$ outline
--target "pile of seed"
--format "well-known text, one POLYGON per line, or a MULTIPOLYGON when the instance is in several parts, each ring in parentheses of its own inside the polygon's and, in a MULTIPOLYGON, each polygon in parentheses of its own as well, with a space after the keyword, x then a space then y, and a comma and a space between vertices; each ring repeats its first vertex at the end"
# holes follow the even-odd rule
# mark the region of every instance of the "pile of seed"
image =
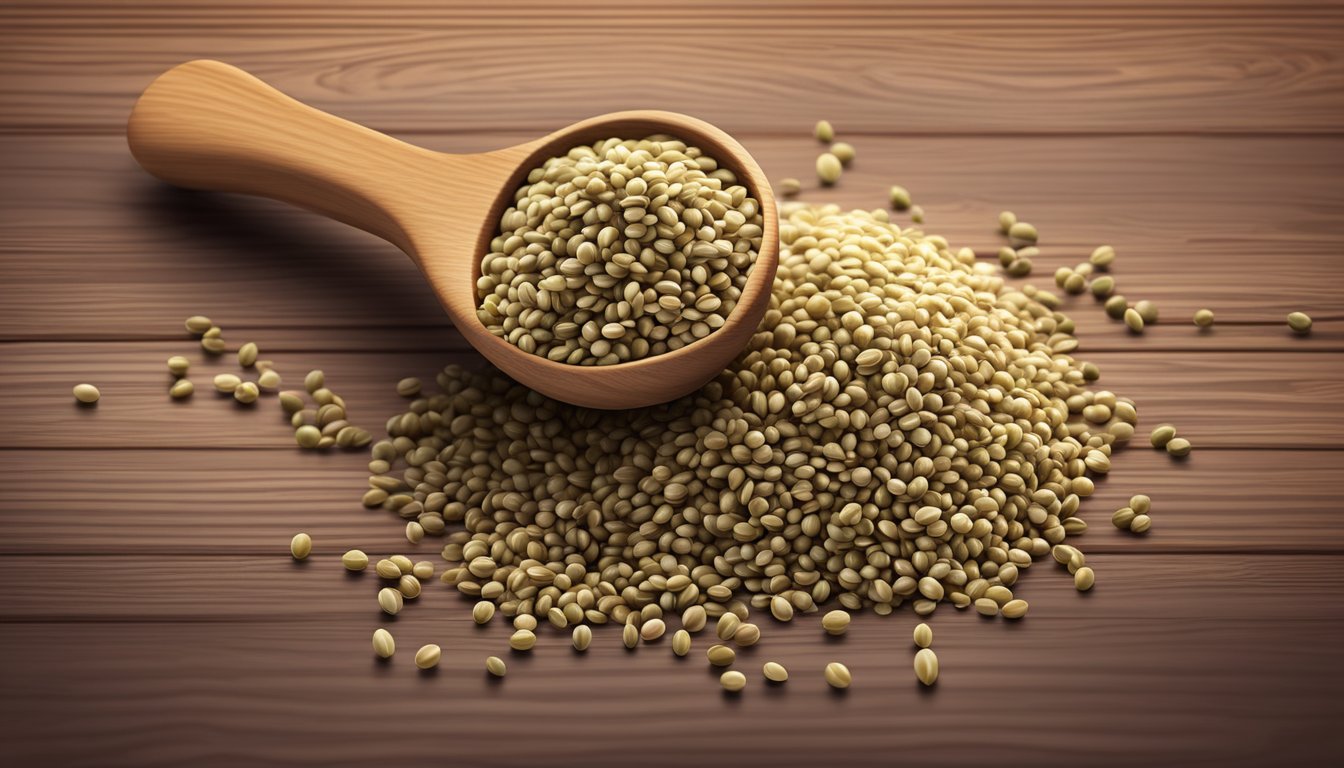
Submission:
MULTIPOLYGON (((936 237, 893 225, 885 213, 789 204, 782 222, 779 270, 767 314, 747 349, 727 370, 696 393, 668 405, 618 413, 587 410, 551 401, 495 372, 446 367, 437 377, 440 392, 420 395, 387 423, 389 438, 374 444, 366 506, 383 506, 445 540, 443 581, 511 616, 535 617, 559 626, 613 622, 627 625, 628 645, 658 637, 672 614, 692 633, 713 618, 738 622, 718 637, 740 645, 756 642, 760 629, 745 621, 753 608, 784 622, 834 599, 842 608, 887 613, 905 604, 924 617, 944 604, 1017 619, 1028 611, 1011 590, 1023 571, 1084 527, 1076 515, 1096 476, 1110 470, 1112 450, 1131 438, 1138 416, 1130 400, 1086 388, 1099 372, 1073 357, 1073 324, 1046 292, 1016 290, 990 265, 936 237)), ((848 672, 839 663, 825 675, 834 685, 848 685, 848 672)), ((731 647, 710 647, 710 662, 731 664, 731 647)), ((828 632, 845 631, 831 613, 825 623, 828 632)))
POLYGON ((482 262, 477 288, 480 321, 492 332, 526 352, 569 364, 606 366, 670 352, 705 337, 723 325, 739 299, 762 240, 763 221, 759 205, 733 173, 697 148, 664 135, 640 140, 609 139, 574 148, 531 171, 500 219, 498 232, 482 262))

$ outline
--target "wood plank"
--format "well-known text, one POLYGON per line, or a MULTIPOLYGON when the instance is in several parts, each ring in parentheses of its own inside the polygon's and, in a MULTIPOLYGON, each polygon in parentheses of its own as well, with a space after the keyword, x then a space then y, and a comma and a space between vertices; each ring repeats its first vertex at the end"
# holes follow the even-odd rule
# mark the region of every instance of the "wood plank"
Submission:
MULTIPOLYGON (((371 571, 349 575, 341 567, 339 553, 323 551, 300 563, 290 558, 286 542, 265 555, 26 555, 0 557, 0 573, 10 590, 0 605, 0 619, 7 623, 65 621, 174 623, 190 621, 292 623, 297 620, 336 619, 398 621, 380 613, 373 596, 386 583, 371 571)), ((1338 618, 1344 608, 1344 557, 1337 555, 1160 555, 1119 552, 1088 555, 1088 563, 1098 574, 1098 586, 1088 594, 1078 594, 1067 571, 1048 559, 1038 561, 1014 587, 1014 593, 1030 601, 1030 619, 1108 622, 1126 620, 1199 621, 1245 614, 1247 623, 1301 620, 1304 606, 1282 596, 1296 591, 1309 571, 1319 600, 1311 606, 1313 615, 1338 618), (1153 595, 1179 592, 1175 598, 1154 602, 1153 595)), ((421 598, 406 603, 405 615, 446 613, 460 623, 470 615, 471 600, 435 579, 425 582, 421 598)), ((505 640, 509 631, 502 616, 486 630, 493 639, 505 640)), ((781 626, 767 615, 759 618, 769 640, 781 626)), ((799 616, 796 622, 819 631, 819 616, 799 616)), ((420 553, 441 571, 447 565, 436 553, 420 553)), ((934 616, 937 621, 957 611, 947 604, 934 616)), ((542 637, 562 636, 547 628, 542 637)))
MULTIPOLYGON (((481 670, 484 657, 505 648, 502 626, 479 632, 461 612, 407 611, 395 625, 399 654, 387 665, 374 660, 368 645, 376 617, 252 624, 28 623, 8 625, 0 640, 7 694, 0 702, 11 760, 40 764, 225 765, 369 764, 394 756, 406 765, 439 761, 498 768, 544 764, 562 750, 568 760, 595 767, 624 766, 676 733, 676 759, 691 764, 824 765, 843 747, 846 765, 883 766, 918 743, 921 766, 988 764, 1018 754, 1041 766, 1164 764, 1190 766, 1327 764, 1340 747, 1341 618, 1298 600, 1305 617, 1285 623, 1228 618, 1170 620, 1140 617, 1109 619, 1029 618, 1015 625, 962 614, 934 618, 942 674, 934 690, 922 689, 910 672, 910 615, 860 617, 844 640, 825 641, 812 625, 774 628, 763 642, 738 656, 750 682, 742 695, 725 697, 701 655, 707 641, 700 637, 688 658, 676 659, 663 644, 626 652, 611 631, 603 631, 581 658, 549 634, 531 654, 506 654, 510 676, 494 682, 481 670), (433 641, 447 649, 436 673, 417 673, 410 663, 414 648, 433 641), (826 688, 820 670, 833 659, 848 664, 856 682, 840 694, 826 688), (766 688, 756 671, 768 659, 789 667, 791 679, 783 688, 766 688), (967 727, 968 713, 981 713, 993 709, 990 727, 967 727)), ((1195 605, 1199 596, 1168 588, 1195 605)))
MULTIPOLYGON (((404 538, 404 521, 386 510, 365 510, 358 501, 366 487, 366 453, 315 455, 287 451, 135 450, 45 450, 0 452, 0 486, 6 489, 0 521, 0 554, 255 555, 283 554, 294 532, 309 531, 321 556, 336 556, 352 547, 375 553, 413 552, 415 558, 437 560, 440 544, 432 538, 413 548, 404 538)), ((1092 527, 1076 542, 1087 554, 1344 552, 1344 530, 1336 524, 1342 509, 1333 480, 1344 472, 1344 451, 1208 450, 1179 463, 1148 447, 1117 453, 1114 469, 1082 507, 1082 516, 1092 527), (1121 533, 1110 526, 1110 515, 1136 493, 1147 493, 1154 499, 1154 528, 1144 538, 1121 533)))
POLYGON ((1156 4, 1152 3, 1056 4, 1048 10, 984 2, 768 4, 699 1, 678 6, 682 18, 695 20, 683 35, 644 34, 670 22, 663 7, 607 1, 567 5, 563 14, 542 3, 398 3, 390 8, 311 3, 187 4, 8 3, 0 12, 0 69, 4 74, 2 129, 120 132, 133 97, 159 72, 188 58, 217 57, 251 70, 304 100, 387 131, 517 130, 635 106, 670 105, 722 125, 729 132, 782 131, 802 133, 821 116, 852 133, 1119 132, 1338 132, 1344 116, 1344 60, 1338 49, 1344 16, 1338 3, 1156 4), (639 67, 637 86, 593 86, 608 82, 613 60, 639 67), (712 53, 713 66, 667 66, 690 59, 690 51, 712 53))
MULTIPOLYGON (((1041 228, 1043 254, 1029 283, 1051 287, 1054 268, 1079 263, 1098 243, 1112 243, 1121 254, 1114 271, 1122 293, 1158 302, 1165 321, 1137 340, 1103 314, 1090 297, 1066 297, 1088 349, 1270 349, 1286 346, 1344 350, 1344 224, 1344 139, 1250 139, 1181 137, 869 138, 857 141, 860 157, 836 189, 806 191, 803 197, 852 207, 881 205, 893 180, 908 186, 927 211, 928 229, 991 258, 1003 241, 992 226, 1000 209, 1011 208, 1041 228), (1282 317, 1295 309, 1308 311, 1318 322, 1310 339, 1289 339, 1282 317), (1215 330, 1200 333, 1188 318, 1206 305, 1219 315, 1215 330)), ((119 137, 3 138, 10 176, 0 195, 0 340, 171 337, 187 314, 205 312, 230 327, 291 328, 447 327, 442 311, 410 261, 371 236, 270 202, 181 192, 162 186, 135 167, 119 137)), ((772 176, 808 176, 814 144, 803 137, 748 139, 748 145, 772 176)), ((429 136, 425 143, 446 151, 478 149, 523 137, 429 136)))
MULTIPOLYGON (((252 406, 242 406, 214 391, 211 382, 217 372, 242 372, 231 354, 207 360, 194 340, 186 338, 178 342, 14 343, 0 346, 0 420, 8 427, 0 437, 0 448, 192 448, 213 447, 290 449, 291 434, 271 395, 252 406), (169 400, 167 389, 172 380, 164 361, 175 353, 193 360, 197 393, 189 403, 169 400), (99 385, 104 398, 94 407, 80 406, 69 393, 80 381, 99 385)), ((1335 355, 1287 351, 1268 355, 1252 366, 1242 352, 1140 356, 1127 351, 1082 354, 1103 370, 1099 385, 1138 402, 1142 428, 1171 421, 1200 448, 1282 448, 1339 447, 1344 427, 1344 384, 1335 355)), ((395 381, 412 374, 429 383, 445 363, 479 364, 476 354, 439 351, 305 353, 274 350, 266 334, 224 333, 233 345, 252 339, 293 387, 310 368, 327 370, 329 386, 345 398, 352 421, 374 431, 406 405, 394 392, 395 381)))

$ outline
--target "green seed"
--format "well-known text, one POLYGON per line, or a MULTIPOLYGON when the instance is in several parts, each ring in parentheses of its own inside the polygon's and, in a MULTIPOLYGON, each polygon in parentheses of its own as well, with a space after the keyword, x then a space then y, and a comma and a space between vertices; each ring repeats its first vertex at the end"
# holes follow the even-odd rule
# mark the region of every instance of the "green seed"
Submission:
POLYGON ((1165 448, 1170 441, 1175 438, 1177 433, 1174 426, 1167 424, 1162 424, 1154 428, 1150 435, 1150 443, 1155 448, 1165 448))
POLYGON ((1124 314, 1124 321, 1126 325, 1132 333, 1140 334, 1143 332, 1145 322, 1136 308, 1127 308, 1124 314))
POLYGON ((310 394, 324 387, 325 380, 323 371, 319 370, 311 370, 305 377, 305 387, 310 394))
POLYGON ((1005 603, 1001 608, 1001 612, 1004 617, 1010 619, 1018 619, 1026 615, 1029 605, 1026 600, 1018 599, 1014 599, 1005 603))
POLYGON ((834 154, 827 152, 818 156, 816 163, 817 174, 822 184, 827 186, 835 184, 840 178, 843 172, 843 164, 834 154))
POLYGON ((1027 258, 1018 258, 1011 263, 1006 270, 1009 275, 1015 277, 1022 277, 1030 274, 1033 267, 1033 262, 1027 258))
POLYGON ((1192 445, 1190 441, 1181 437, 1176 437, 1167 442, 1166 449, 1169 454, 1176 457, 1183 457, 1188 455, 1192 449, 1192 445))
POLYGON ((291 415, 295 414, 303 410, 304 406, 304 401, 300 393, 289 391, 279 393, 279 402, 284 412, 291 415))
POLYGON ((310 425, 304 425, 297 428, 295 435, 296 441, 300 447, 308 449, 314 448, 318 446, 322 437, 321 431, 317 427, 310 425))
POLYGON ((1079 591, 1089 591, 1095 583, 1095 575, 1093 569, 1085 566, 1077 569, 1074 574, 1074 580, 1075 588, 1079 591))
POLYGON ((404 599, 402 593, 396 589, 390 588, 383 588, 378 591, 377 600, 380 608, 386 613, 390 615, 395 615, 402 610, 404 603, 404 599))
POLYGON ((1118 294, 1113 294, 1105 301, 1104 308, 1107 315, 1114 319, 1123 319, 1128 306, 1126 298, 1122 295, 1118 294))
POLYGON ((725 645, 716 644, 710 646, 706 652, 706 657, 711 665, 723 667, 731 665, 734 661, 736 656, 735 652, 732 648, 725 645))
POLYGON ((507 669, 505 662, 497 656, 491 656, 486 659, 485 666, 488 673, 495 677, 503 678, 506 675, 507 669))
POLYGON ((1009 234, 1011 227, 1017 223, 1017 217, 1013 212, 1004 210, 998 214, 998 223, 1000 232, 1005 235, 1009 234))
POLYGON ((346 552, 342 555, 342 564, 346 570, 353 572, 359 572, 363 571, 367 568, 369 560, 368 556, 362 551, 357 549, 353 549, 346 552))
POLYGON ((1215 317, 1213 312, 1208 309, 1200 309, 1195 312, 1193 318, 1194 324, 1201 328, 1206 328, 1213 325, 1215 317))
POLYGON ((924 223, 924 209, 918 205, 913 205, 910 209, 910 214, 912 222, 917 223, 924 223))
POLYGON ((254 342, 249 342, 242 345, 237 352, 238 361, 241 367, 246 368, 252 367, 256 362, 258 355, 258 347, 254 342))
POLYGON ((856 155, 856 151, 851 144, 844 142, 835 142, 830 148, 830 152, 836 156, 844 166, 848 166, 852 162, 856 155))
POLYGON ((732 692, 739 692, 746 686, 746 678, 743 673, 736 671, 727 671, 722 674, 720 679, 722 687, 727 691, 732 692))
POLYGON ((418 396, 421 391, 421 383, 419 379, 414 377, 408 377, 399 381, 396 386, 396 390, 398 395, 409 398, 418 396))
POLYGON ((1153 302, 1146 300, 1141 300, 1134 305, 1134 309, 1138 312, 1145 324, 1149 325, 1154 324, 1158 321, 1158 311, 1157 307, 1153 302))
POLYGON ((1078 295, 1084 292, 1087 288, 1087 281, 1086 276, 1075 271, 1071 271, 1065 278, 1062 288, 1067 293, 1071 295, 1078 295))
POLYGON ((1107 269, 1114 261, 1116 257, 1116 251, 1111 245, 1103 245, 1096 248, 1089 256, 1089 263, 1100 269, 1107 269))
POLYGON ((193 382, 187 379, 179 379, 172 384, 169 391, 170 396, 175 399, 184 399, 191 396, 194 392, 194 386, 193 382))
POLYGON ((791 197, 797 195, 801 190, 801 182, 795 178, 789 177, 780 180, 778 185, 780 194, 785 197, 791 197))
POLYGON ((896 185, 892 185, 889 190, 889 201, 894 210, 903 211, 908 210, 912 204, 912 200, 910 192, 902 186, 896 185))
POLYGON ((1106 298, 1113 294, 1115 287, 1115 281, 1113 277, 1105 275, 1093 279, 1089 284, 1089 288, 1093 295, 1100 299, 1106 298))
POLYGON ((838 689, 845 689, 849 687, 852 681, 852 675, 846 666, 838 662, 832 662, 827 664, 824 670, 824 677, 827 683, 832 687, 838 689))
POLYGON ((1123 507, 1115 512, 1112 516, 1111 520, 1114 526, 1121 530, 1129 530, 1132 522, 1137 513, 1131 507, 1123 507))
POLYGON ((243 404, 252 404, 259 398, 259 389, 256 383, 248 381, 239 384, 233 391, 233 395, 236 401, 243 404))
POLYGON ((1147 515, 1136 515, 1130 522, 1129 530, 1135 533, 1142 534, 1148 532, 1151 527, 1151 518, 1147 515))
POLYGON ((689 652, 691 648, 692 640, 690 633, 685 629, 679 629, 673 635, 671 645, 674 654, 680 657, 686 656, 689 652))
MULTIPOLYGON (((998 252, 998 256, 1001 266, 1006 268, 1018 259, 1017 251, 1007 246, 1002 246, 998 252)), ((1061 288, 1063 287, 1057 271, 1056 276, 1061 288)))
POLYGON ((307 558, 311 551, 312 547, 311 537, 305 533, 298 533, 292 539, 290 545, 290 551, 293 558, 297 560, 303 560, 307 558))
POLYGON ((211 329, 214 325, 208 317, 202 316, 192 316, 186 319, 185 324, 186 330, 191 333, 197 335, 203 334, 211 329))
POLYGON ((1135 512, 1139 514, 1146 514, 1150 511, 1151 505, 1151 500, 1149 496, 1140 494, 1132 496, 1129 503, 1129 507, 1135 512))
POLYGON ((913 635, 913 640, 915 644, 921 648, 929 648, 933 640, 933 633, 931 628, 928 624, 921 622, 914 628, 913 635))
POLYGON ((377 656, 384 659, 391 658, 395 651, 395 642, 393 637, 390 632, 382 628, 378 628, 373 634, 373 647, 377 656))
POLYGON ((846 633, 851 621, 851 614, 843 610, 832 610, 824 615, 822 619, 822 624, 825 631, 829 634, 836 636, 840 636, 846 633))
POLYGON ((592 632, 590 627, 586 625, 579 625, 574 628, 572 635, 572 644, 574 649, 580 652, 586 651, 591 644, 592 636, 592 632))
POLYGON ((830 122, 826 120, 821 120, 816 123, 814 130, 815 137, 820 141, 826 143, 830 143, 834 138, 834 130, 830 122))
POLYGON ((177 376, 183 376, 189 371, 190 363, 186 357, 180 356, 173 356, 167 359, 167 365, 171 373, 177 376))
POLYGON ((916 653, 913 665, 917 679, 926 686, 932 686, 936 681, 939 674, 939 663, 936 654, 929 648, 925 647, 916 653))
POLYGON ((436 667, 439 663, 441 656, 441 648, 435 644, 426 644, 419 649, 415 655, 415 664, 419 669, 426 670, 436 667))
POLYGON ((788 680, 788 671, 783 665, 776 662, 766 662, 763 666, 763 675, 769 681, 777 683, 781 683, 788 680))
POLYGON ((1305 334, 1309 333, 1312 326, 1312 319, 1306 314, 1302 312, 1293 312, 1287 315, 1287 321, 1289 326, 1294 333, 1301 334, 1305 334))
POLYGON ((1015 247, 1021 247, 1027 245, 1034 245, 1038 239, 1038 232, 1034 226, 1026 222, 1018 221, 1009 228, 1008 234, 1011 244, 1015 247))

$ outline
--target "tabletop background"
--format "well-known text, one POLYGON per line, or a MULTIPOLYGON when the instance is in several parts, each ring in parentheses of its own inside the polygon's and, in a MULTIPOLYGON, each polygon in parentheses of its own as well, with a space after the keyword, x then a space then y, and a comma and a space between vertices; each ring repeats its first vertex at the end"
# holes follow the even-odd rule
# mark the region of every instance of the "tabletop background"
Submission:
POLYGON ((1344 523, 1337 485, 1344 472, 1344 4, 1337 2, 761 2, 386 2, 4 2, 0 4, 0 412, 0 729, 9 759, 40 765, 321 764, 580 765, 948 765, 1319 764, 1344 747, 1344 523), (482 659, 505 648, 506 625, 472 626, 468 603, 437 583, 392 623, 376 612, 373 576, 345 577, 338 554, 351 547, 437 559, 437 545, 409 546, 396 516, 361 509, 365 453, 299 453, 272 401, 249 410, 214 396, 208 380, 233 360, 205 361, 180 324, 191 313, 212 316, 233 345, 255 340, 291 383, 320 366, 359 422, 375 428, 400 408, 394 381, 472 359, 408 259, 375 238, 267 201, 172 191, 140 172, 125 149, 124 124, 136 94, 162 69, 201 56, 236 63, 307 103, 437 150, 472 152, 518 142, 592 114, 635 107, 686 111, 736 134, 773 178, 804 178, 804 199, 876 208, 893 182, 907 186, 927 212, 927 229, 993 257, 996 212, 1007 207, 1040 227, 1043 253, 1029 282, 1041 285, 1104 242, 1116 246, 1120 291, 1159 303, 1163 322, 1134 338, 1087 297, 1066 298, 1087 358, 1101 365, 1100 385, 1137 400, 1143 427, 1170 420, 1198 447, 1183 463, 1135 443, 1082 512, 1093 528, 1079 542, 1099 576, 1094 593, 1079 596, 1062 570, 1041 562, 1019 587, 1033 613, 1017 625, 944 609, 932 619, 943 677, 923 691, 910 670, 912 613, 860 617, 844 641, 823 641, 815 616, 784 628, 765 618, 766 640, 742 656, 751 684, 741 697, 724 697, 703 661, 703 638, 685 661, 656 645, 625 653, 613 631, 601 631, 585 657, 552 632, 497 685, 484 678, 482 659), (812 123, 826 117, 860 155, 836 189, 814 187, 812 123), (1153 495, 1155 529, 1142 539, 1112 530, 1108 515, 1139 491, 1153 495), (169 402, 164 358, 188 354, 199 391, 191 403, 169 402), (843 696, 828 692, 819 672, 831 659, 848 663, 856 682, 843 696), (391 664, 374 663, 368 637, 391 624, 401 651, 391 664), (438 674, 417 674, 410 657, 426 641, 446 649, 438 674), (787 687, 766 689, 752 670, 774 658, 794 672, 787 687), (286 544, 298 529, 314 535, 315 556, 295 565, 286 544), (97 408, 76 407, 69 388, 85 380, 103 389, 97 408), (1297 309, 1316 318, 1310 337, 1292 337, 1282 318, 1297 309), (1188 319, 1199 306, 1215 309, 1218 325, 1202 333, 1188 319))

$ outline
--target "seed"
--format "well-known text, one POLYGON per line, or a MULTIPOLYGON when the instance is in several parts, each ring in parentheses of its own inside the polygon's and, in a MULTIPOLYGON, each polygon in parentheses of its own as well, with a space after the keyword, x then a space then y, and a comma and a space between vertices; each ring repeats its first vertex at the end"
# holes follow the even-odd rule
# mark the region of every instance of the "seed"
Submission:
POLYGON ((1006 271, 1010 276, 1017 277, 1025 276, 1030 274, 1034 265, 1031 260, 1026 258, 1016 258, 1008 267, 1006 271))
POLYGON ((417 378, 410 377, 401 379, 396 386, 397 394, 403 397, 415 397, 420 394, 421 388, 421 381, 417 378))
POLYGON ((632 624, 625 624, 622 629, 622 643, 628 649, 633 649, 637 647, 640 639, 640 634, 638 628, 632 624))
POLYGON ((1114 262, 1116 255, 1115 249, 1109 245, 1103 245, 1096 248, 1089 256, 1089 263, 1098 268, 1105 270, 1114 262))
POLYGON ((1302 312, 1293 312, 1287 315, 1287 321, 1290 328, 1294 333, 1301 334, 1305 334, 1309 333, 1312 326, 1312 319, 1306 314, 1302 312))
POLYGON ((1129 530, 1132 522, 1137 513, 1131 507, 1123 507, 1115 512, 1112 516, 1112 523, 1118 528, 1122 530, 1129 530))
POLYGON ((239 383, 237 387, 233 390, 233 394, 236 401, 243 404, 251 404, 255 402, 259 396, 259 389, 256 383, 248 381, 239 383))
POLYGON ((1072 270, 1066 277, 1062 286, 1066 293, 1073 295, 1077 295, 1083 293, 1087 287, 1087 281, 1085 275, 1072 270))
POLYGON ((298 533, 292 539, 290 545, 290 551, 293 558, 297 560, 303 560, 307 558, 311 551, 312 547, 311 537, 306 533, 298 533))
POLYGON ((509 645, 513 650, 522 652, 531 650, 535 645, 537 639, 535 634, 531 630, 523 629, 518 629, 510 636, 509 645))
MULTIPOLYGON (((931 686, 936 682, 939 672, 939 663, 935 652, 928 647, 924 647, 915 654, 914 661, 914 668, 917 679, 926 686, 931 686)), ((1005 609, 1005 616, 1008 614, 1005 609)))
POLYGON ((538 621, 534 615, 525 613, 516 615, 513 620, 513 625, 515 629, 520 629, 532 631, 536 630, 538 626, 538 621))
POLYGON ((704 607, 700 605, 694 605, 686 609, 682 616, 682 624, 683 628, 692 633, 697 633, 703 630, 707 623, 707 615, 704 607))
POLYGON ((782 683, 788 680, 788 671, 783 665, 776 662, 766 662, 763 666, 763 675, 769 682, 782 683))
POLYGON ((486 660, 485 665, 487 672, 494 677, 502 678, 506 675, 507 669, 505 662, 497 656, 489 656, 486 660))
POLYGON ((362 551, 357 549, 352 549, 342 554, 342 564, 346 570, 353 572, 359 572, 363 571, 367 568, 369 560, 368 556, 362 551))
POLYGON ((845 689, 849 687, 852 681, 852 675, 846 666, 838 662, 831 662, 826 665, 824 672, 824 677, 827 683, 832 687, 838 689, 845 689))
POLYGON ((715 644, 710 646, 707 650, 706 655, 708 660, 711 665, 723 667, 731 665, 734 661, 736 655, 734 650, 730 647, 719 644, 715 644))
POLYGON ((843 172, 843 165, 839 158, 828 151, 819 155, 816 162, 816 168, 817 174, 822 184, 827 186, 835 184, 840 178, 843 172))
POLYGON ((495 604, 487 600, 483 600, 476 603, 473 607, 472 615, 475 623, 479 625, 487 624, 495 614, 495 604))
POLYGON ((208 317, 202 316, 192 316, 186 319, 185 324, 186 330, 193 334, 199 335, 203 334, 214 326, 212 322, 208 317))
POLYGON ((93 384, 77 384, 73 389, 73 394, 76 400, 83 404, 91 404, 97 402, 100 397, 100 392, 93 384))
POLYGON ((826 120, 821 120, 816 123, 814 130, 814 134, 817 139, 824 143, 830 143, 834 137, 834 131, 830 122, 826 120))
POLYGON ((990 598, 983 597, 975 600, 973 604, 977 613, 986 616, 997 616, 1000 610, 998 602, 990 598))
POLYGON ((435 644, 426 644, 419 649, 415 655, 415 664, 419 669, 426 670, 436 667, 440 661, 441 653, 441 647, 435 644))
POLYGON ((419 561, 414 564, 412 571, 412 575, 419 579, 424 580, 430 579, 434 573, 435 567, 433 563, 428 561, 419 561))
POLYGON ((233 393, 242 382, 239 376, 227 373, 222 373, 215 376, 213 380, 214 386, 217 391, 221 393, 233 393))
POLYGON ((1084 566, 1077 569, 1074 573, 1074 582, 1075 586, 1078 591, 1089 591, 1095 583, 1095 575, 1092 568, 1084 566))
POLYGON ((891 205, 895 210, 902 211, 908 210, 912 204, 912 200, 910 192, 902 186, 896 185, 892 185, 889 190, 889 200, 891 205))
POLYGON ((671 645, 674 654, 680 657, 686 656, 691 648, 692 640, 690 633, 684 629, 679 629, 673 634, 671 645))
POLYGON ((910 214, 912 222, 917 223, 923 223, 924 219, 924 211, 920 205, 913 205, 910 209, 910 214))
POLYGON ((400 591, 390 588, 383 588, 378 591, 377 600, 380 607, 386 614, 394 615, 400 612, 404 604, 403 596, 400 591))
POLYGON ((324 388, 325 380, 323 371, 319 370, 311 370, 305 377, 305 388, 310 394, 315 392, 320 389, 324 388))
POLYGON ((295 433, 296 441, 301 448, 312 448, 317 447, 322 437, 321 431, 317 427, 309 425, 299 426, 295 433))
POLYGON ((1019 221, 1009 227, 1008 235, 1011 243, 1015 248, 1027 245, 1034 245, 1038 239, 1038 234, 1036 228, 1027 222, 1019 221))
POLYGON ((246 368, 252 367, 256 362, 258 355, 258 347, 254 342, 249 342, 242 345, 237 352, 238 361, 241 367, 246 368))
POLYGON ((207 335, 202 337, 200 344, 203 350, 208 353, 216 355, 221 354, 225 351, 226 345, 221 337, 207 335))
POLYGON ((801 182, 795 178, 789 177, 780 180, 778 185, 781 196, 790 197, 797 195, 801 190, 801 182))
POLYGON ((391 580, 398 580, 402 574, 401 570, 396 563, 389 559, 380 559, 375 566, 375 572, 381 578, 391 580))
POLYGON ((1144 328, 1145 322, 1137 309, 1131 307, 1125 310, 1124 316, 1124 321, 1130 331, 1137 334, 1143 332, 1144 328))
POLYGON ((848 143, 844 142, 836 142, 830 146, 830 152, 836 156, 844 166, 848 166, 852 161, 856 154, 854 147, 848 143))
POLYGON ((1017 217, 1013 212, 1004 210, 998 214, 998 223, 1000 232, 1005 235, 1008 235, 1013 225, 1017 223, 1017 217))
MULTIPOLYGON (((408 541, 413 544, 422 541, 425 535, 423 527, 418 521, 411 521, 406 524, 405 531, 405 535, 408 541)), ((344 429, 350 429, 348 426, 344 429)))
POLYGON ((414 568, 414 564, 406 555, 391 555, 387 560, 396 565, 400 574, 408 574, 412 572, 414 568))
POLYGON ((761 635, 759 627, 753 623, 742 623, 733 634, 732 640, 741 647, 748 647, 756 644, 759 640, 761 635))
POLYGON ((1135 512, 1139 514, 1147 514, 1151 507, 1151 500, 1149 496, 1140 494, 1132 496, 1129 502, 1129 507, 1135 512))
POLYGON ((257 385, 262 389, 268 391, 273 391, 277 389, 282 382, 280 374, 270 367, 262 370, 258 377, 257 385))
POLYGON ((184 399, 190 397, 194 392, 194 385, 189 379, 179 379, 171 385, 169 392, 171 398, 178 399, 184 399))
POLYGON ((746 686, 746 678, 743 673, 736 671, 727 671, 722 674, 720 678, 721 684, 724 689, 729 692, 739 692, 746 686))
MULTIPOLYGON (((572 635, 572 644, 574 649, 580 652, 586 651, 591 644, 592 636, 592 632, 590 627, 586 625, 579 625, 574 628, 572 635)), ((675 637, 674 639, 674 649, 675 647, 675 637)))
POLYGON ((836 636, 844 635, 847 631, 851 620, 851 615, 847 611, 839 610, 832 610, 825 614, 822 619, 823 627, 827 633, 836 636))
POLYGON ((178 376, 184 376, 189 371, 190 363, 186 357, 180 356, 171 356, 167 361, 168 368, 173 375, 178 376))
POLYGON ((780 595, 776 595, 771 598, 770 609, 772 616, 777 620, 783 622, 787 622, 792 620, 794 614, 793 605, 787 598, 780 595))
POLYGON ((1165 423, 1154 428, 1150 435, 1150 442, 1154 448, 1165 448, 1170 441, 1176 436, 1176 429, 1171 425, 1165 423))
POLYGON ((279 402, 283 411, 287 414, 294 414, 303 410, 304 402, 300 394, 293 392, 281 392, 279 395, 279 402))
POLYGON ((921 648, 929 648, 933 640, 933 634, 932 630, 927 623, 920 622, 914 629, 913 634, 914 643, 921 648))
POLYGON ((1027 601, 1020 599, 1013 599, 1002 605, 1001 612, 1004 617, 1010 619, 1017 619, 1026 615, 1029 607, 1027 601))
POLYGON ((651 642, 661 638, 664 633, 666 628, 665 623, 660 619, 655 618, 645 621, 639 630, 641 638, 646 642, 651 642))
POLYGON ((735 614, 729 613, 724 613, 718 620, 716 624, 716 634, 720 640, 727 641, 732 639, 742 621, 735 614))
POLYGON ((1215 317, 1213 312, 1208 309, 1200 309, 1195 312, 1193 318, 1194 324, 1201 328, 1206 328, 1213 325, 1215 317))
POLYGON ((382 628, 374 630, 372 642, 375 653, 379 657, 384 659, 391 658, 395 651, 395 642, 393 637, 390 632, 382 628))
POLYGON ((397 589, 406 599, 416 599, 421 593, 421 585, 418 579, 412 575, 408 574, 400 577, 397 589))
POLYGON ((1131 520, 1129 528, 1131 532, 1142 534, 1150 530, 1151 526, 1151 518, 1147 515, 1137 515, 1131 520))
MULTIPOLYGON (((999 249, 998 256, 1001 266, 1007 268, 1019 258, 1016 249, 1005 246, 999 249)), ((1059 272, 1056 272, 1056 279, 1062 289, 1063 284, 1060 279, 1059 272)), ((1066 268, 1060 268, 1068 271, 1071 275, 1071 271, 1066 268)))
POLYGON ((1146 300, 1142 300, 1134 304, 1134 309, 1138 312, 1144 323, 1150 325, 1156 323, 1158 319, 1158 310, 1156 306, 1153 302, 1146 300))
POLYGON ((1120 319, 1124 318, 1128 306, 1127 301, 1123 295, 1113 294, 1105 301, 1104 308, 1107 315, 1114 319, 1120 319))
POLYGON ((1183 457, 1188 455, 1192 449, 1192 445, 1190 441, 1181 437, 1175 437, 1168 441, 1166 445, 1166 450, 1171 456, 1178 457, 1183 457))
POLYGON ((1103 299, 1110 296, 1114 292, 1115 284, 1114 278, 1108 275, 1104 275, 1093 279, 1089 284, 1089 289, 1095 297, 1103 299))

